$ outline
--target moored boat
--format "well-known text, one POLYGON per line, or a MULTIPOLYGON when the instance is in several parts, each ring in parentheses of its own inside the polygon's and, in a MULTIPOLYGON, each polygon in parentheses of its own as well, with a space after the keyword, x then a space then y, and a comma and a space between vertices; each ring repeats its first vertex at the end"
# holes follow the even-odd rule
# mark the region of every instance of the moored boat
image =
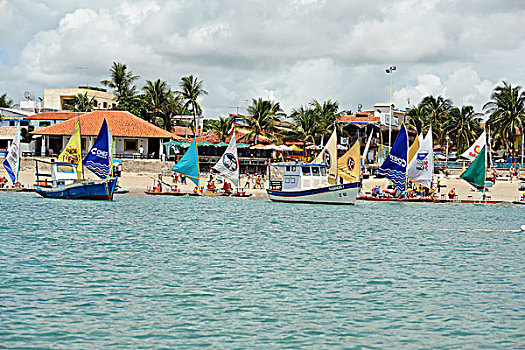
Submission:
POLYGON ((361 182, 350 183, 335 185, 329 184, 327 170, 330 166, 323 164, 315 164, 300 162, 284 162, 270 165, 270 176, 270 188, 266 190, 270 200, 278 202, 312 203, 327 204, 355 204, 359 192, 361 187, 361 182))

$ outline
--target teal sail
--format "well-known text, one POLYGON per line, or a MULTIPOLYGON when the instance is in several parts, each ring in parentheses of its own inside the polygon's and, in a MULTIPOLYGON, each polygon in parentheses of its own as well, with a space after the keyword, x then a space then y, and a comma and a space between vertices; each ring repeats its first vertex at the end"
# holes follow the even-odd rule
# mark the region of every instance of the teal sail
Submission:
POLYGON ((196 139, 194 139, 186 152, 176 165, 172 169, 172 170, 185 175, 191 179, 199 187, 199 172, 198 153, 197 148, 196 139))
POLYGON ((480 191, 484 189, 485 181, 485 145, 479 153, 475 159, 463 174, 460 175, 460 177, 469 183, 474 187, 480 191))

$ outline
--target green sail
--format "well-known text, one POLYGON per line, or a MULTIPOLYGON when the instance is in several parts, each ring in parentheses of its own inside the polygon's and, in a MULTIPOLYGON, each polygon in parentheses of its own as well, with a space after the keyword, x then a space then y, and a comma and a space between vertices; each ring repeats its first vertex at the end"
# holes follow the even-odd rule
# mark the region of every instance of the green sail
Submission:
POLYGON ((475 159, 467 169, 460 177, 468 182, 473 186, 479 190, 483 190, 485 181, 485 145, 475 159))

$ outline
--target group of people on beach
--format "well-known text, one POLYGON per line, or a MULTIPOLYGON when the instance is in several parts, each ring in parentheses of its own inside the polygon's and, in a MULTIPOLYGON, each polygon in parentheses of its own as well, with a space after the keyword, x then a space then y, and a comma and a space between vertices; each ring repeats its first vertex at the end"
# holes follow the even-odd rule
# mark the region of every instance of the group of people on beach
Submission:
POLYGON ((245 180, 245 188, 262 189, 266 188, 265 187, 265 176, 263 175, 255 174, 252 176, 249 175, 251 174, 247 174, 245 180))

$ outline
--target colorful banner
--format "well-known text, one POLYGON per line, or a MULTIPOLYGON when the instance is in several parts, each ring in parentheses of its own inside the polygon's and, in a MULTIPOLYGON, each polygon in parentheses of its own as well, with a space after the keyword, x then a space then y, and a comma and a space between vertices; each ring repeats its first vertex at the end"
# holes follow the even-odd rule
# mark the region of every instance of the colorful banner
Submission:
POLYGON ((68 142, 62 152, 59 154, 58 159, 60 161, 75 164, 76 171, 78 180, 82 178, 82 165, 81 142, 80 126, 78 122, 68 142))

